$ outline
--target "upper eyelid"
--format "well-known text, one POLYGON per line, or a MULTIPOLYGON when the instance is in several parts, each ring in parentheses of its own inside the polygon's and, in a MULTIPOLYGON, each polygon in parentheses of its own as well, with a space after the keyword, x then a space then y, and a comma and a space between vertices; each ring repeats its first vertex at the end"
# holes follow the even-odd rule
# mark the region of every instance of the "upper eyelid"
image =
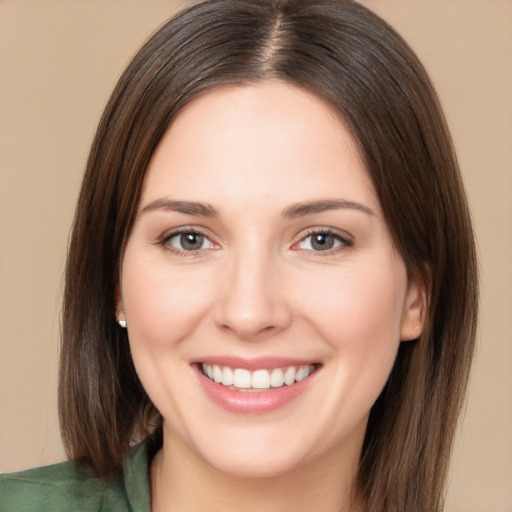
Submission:
MULTIPOLYGON (((184 227, 174 228, 166 231, 157 237, 155 245, 162 246, 166 246, 172 238, 181 234, 190 233, 195 233, 204 237, 210 241, 215 247, 219 245, 218 241, 217 243, 212 236, 200 228, 188 226, 182 226, 184 227)), ((173 250, 179 251, 179 249, 175 249, 173 250)), ((192 250, 187 252, 193 252, 192 250)))
MULTIPOLYGON (((291 246, 296 245, 310 236, 317 234, 329 234, 338 238, 348 245, 354 245, 354 236, 347 231, 325 226, 327 227, 313 227, 303 230, 295 236, 291 246)), ((166 242, 175 236, 185 233, 196 233, 203 236, 216 245, 223 243, 218 241, 218 237, 213 236, 209 230, 196 226, 185 225, 167 230, 157 238, 157 243, 161 244, 166 242)))
POLYGON ((302 236, 289 247, 293 250, 303 251, 315 256, 326 256, 338 254, 342 251, 352 248, 354 245, 354 237, 347 234, 345 235, 341 234, 338 230, 317 228, 309 231, 301 235, 302 236), (339 245, 329 249, 321 250, 317 250, 299 247, 296 247, 315 234, 327 234, 335 237, 338 239, 339 245))
POLYGON ((207 231, 207 230, 193 226, 181 226, 183 227, 173 228, 166 231, 158 238, 163 239, 169 239, 177 235, 185 233, 196 233, 201 235, 209 239, 213 238, 207 231))
POLYGON ((155 245, 160 247, 171 253, 184 257, 196 257, 203 253, 204 256, 204 251, 216 250, 220 245, 212 239, 214 238, 205 233, 201 229, 188 227, 180 227, 165 232, 157 238, 155 245), (213 247, 202 249, 187 250, 174 247, 170 242, 173 238, 186 233, 193 233, 204 237, 211 243, 213 247))
POLYGON ((313 228, 310 228, 302 232, 297 235, 297 242, 301 241, 310 236, 314 234, 329 234, 338 237, 343 240, 353 243, 354 241, 354 236, 347 231, 329 227, 317 227, 313 228))

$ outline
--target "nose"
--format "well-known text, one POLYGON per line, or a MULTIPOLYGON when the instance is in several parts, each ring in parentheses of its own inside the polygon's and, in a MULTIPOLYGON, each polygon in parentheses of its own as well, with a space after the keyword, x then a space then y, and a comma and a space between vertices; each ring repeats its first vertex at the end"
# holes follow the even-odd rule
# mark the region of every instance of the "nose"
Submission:
POLYGON ((218 327, 235 335, 240 339, 248 341, 255 340, 285 330, 291 322, 292 314, 290 306, 279 265, 276 259, 263 251, 244 251, 230 258, 223 275, 222 291, 216 304, 215 319, 218 327))

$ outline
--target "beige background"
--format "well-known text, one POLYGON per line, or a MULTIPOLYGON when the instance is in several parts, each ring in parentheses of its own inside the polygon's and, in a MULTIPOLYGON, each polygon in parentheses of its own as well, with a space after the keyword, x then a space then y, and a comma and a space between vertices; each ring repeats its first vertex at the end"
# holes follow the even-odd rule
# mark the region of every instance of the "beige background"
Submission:
MULTIPOLYGON (((72 219, 74 204, 90 141, 102 109, 119 73, 143 40, 174 11, 175 2, 151 0, 0 0, 0 471, 10 471, 63 459, 56 416, 56 383, 61 280, 67 236, 72 219)), ((506 0, 365 0, 366 4, 394 25, 412 45, 426 65, 437 86, 452 129, 470 199, 476 227, 481 260, 482 304, 479 346, 464 423, 456 443, 447 512, 512 512, 512 57, 512 1, 506 0)))

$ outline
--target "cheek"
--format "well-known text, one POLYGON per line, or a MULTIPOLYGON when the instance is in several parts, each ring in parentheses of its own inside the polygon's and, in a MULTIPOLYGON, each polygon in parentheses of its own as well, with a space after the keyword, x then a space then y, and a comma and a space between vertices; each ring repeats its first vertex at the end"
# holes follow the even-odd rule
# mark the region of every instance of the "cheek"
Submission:
POLYGON ((367 265, 358 265, 357 268, 347 266, 322 276, 316 275, 316 280, 303 280, 301 288, 297 290, 297 296, 301 296, 302 308, 331 346, 342 353, 346 351, 380 353, 382 357, 388 351, 393 358, 400 339, 400 330, 407 280, 405 266, 400 262, 387 258, 381 262, 369 261, 367 265))
POLYGON ((155 345, 155 347, 176 344, 193 330, 211 301, 211 287, 202 273, 172 268, 164 262, 145 261, 127 252, 123 265, 122 294, 131 341, 135 344, 155 345))
POLYGON ((131 354, 138 375, 146 391, 157 408, 172 423, 178 425, 183 424, 180 401, 192 403, 197 400, 194 389, 190 387, 183 387, 182 383, 189 377, 190 368, 186 362, 190 344, 181 342, 192 337, 211 300, 211 287, 205 284, 205 275, 200 272, 191 272, 189 268, 179 269, 173 268, 164 260, 157 261, 136 248, 127 247, 123 261, 122 278, 122 298, 127 320, 131 354), (180 393, 176 394, 175 389, 180 389, 180 393))
POLYGON ((331 432, 346 432, 365 420, 387 381, 395 360, 400 341, 400 327, 407 280, 405 266, 384 264, 385 265, 369 265, 345 272, 333 273, 322 288, 309 286, 310 294, 300 293, 307 298, 303 311, 322 338, 329 346, 329 356, 326 367, 331 379, 330 391, 322 398, 325 408, 318 411, 319 416, 332 418, 332 422, 325 422, 329 427, 325 435, 327 439, 331 432), (346 413, 331 416, 332 411, 342 411, 346 413))

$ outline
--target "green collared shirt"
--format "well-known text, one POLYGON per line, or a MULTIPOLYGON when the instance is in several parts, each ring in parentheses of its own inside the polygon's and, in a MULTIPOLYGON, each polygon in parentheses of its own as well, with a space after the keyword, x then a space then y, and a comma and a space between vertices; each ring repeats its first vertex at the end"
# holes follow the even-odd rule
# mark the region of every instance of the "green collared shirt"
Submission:
POLYGON ((16 473, 0 475, 0 512, 59 512, 63 511, 96 512, 150 512, 149 469, 149 448, 147 440, 131 450, 125 461, 121 478, 114 480, 106 480, 91 477, 70 461, 16 473))

